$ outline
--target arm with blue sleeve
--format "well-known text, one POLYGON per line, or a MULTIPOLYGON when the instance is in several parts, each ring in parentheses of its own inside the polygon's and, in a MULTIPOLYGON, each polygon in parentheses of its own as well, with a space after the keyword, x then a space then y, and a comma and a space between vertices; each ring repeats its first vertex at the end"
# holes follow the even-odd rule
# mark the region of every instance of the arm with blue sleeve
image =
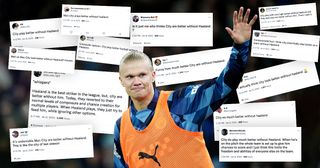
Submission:
POLYGON ((187 130, 195 132, 198 131, 202 131, 201 126, 204 120, 211 115, 215 110, 221 106, 231 92, 237 88, 241 80, 244 73, 245 68, 248 61, 249 51, 249 46, 250 42, 249 40, 241 44, 241 45, 235 43, 232 49, 230 57, 226 66, 218 77, 200 85, 193 85, 183 88, 176 90, 169 95, 168 103, 171 114, 175 122, 180 127, 187 130))
POLYGON ((128 168, 128 167, 125 162, 123 158, 123 156, 120 144, 120 124, 121 118, 119 118, 116 123, 114 129, 114 168, 128 168))

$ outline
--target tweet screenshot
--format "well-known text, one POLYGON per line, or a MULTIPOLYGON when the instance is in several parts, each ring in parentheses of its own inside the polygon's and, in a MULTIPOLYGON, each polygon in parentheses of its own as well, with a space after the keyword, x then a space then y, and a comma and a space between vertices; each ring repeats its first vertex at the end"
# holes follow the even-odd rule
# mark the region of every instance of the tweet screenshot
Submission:
POLYGON ((316 26, 317 24, 317 20, 316 3, 306 3, 304 4, 299 4, 289 5, 277 6, 263 7, 259 7, 259 13, 260 29, 263 30, 271 29, 284 28, 296 27, 309 26, 316 26))
POLYGON ((131 13, 131 34, 130 38, 132 46, 213 46, 213 13, 131 13))
POLYGON ((319 84, 319 80, 315 63, 311 62, 292 61, 292 62, 282 64, 263 69, 258 70, 250 72, 244 74, 242 80, 239 85, 236 91, 238 96, 239 102, 244 103, 284 93, 317 85, 319 84))
POLYGON ((219 76, 219 75, 224 68, 226 66, 230 56, 231 47, 195 52, 166 56, 160 57, 156 57, 152 58, 152 62, 156 73, 156 78, 155 82, 156 86, 160 86, 169 85, 188 82, 209 79, 219 76))
POLYGON ((263 31, 253 30, 252 42, 251 51, 251 56, 255 57, 274 58, 279 59, 298 60, 303 61, 318 62, 319 46, 320 36, 314 35, 297 34, 291 33, 281 33, 277 32, 263 31))
POLYGON ((110 6, 86 5, 80 5, 62 4, 62 12, 61 33, 65 35, 73 35, 104 36, 125 37, 129 37, 130 23, 130 13, 131 9, 130 7, 110 6))
POLYGON ((32 73, 31 82, 29 107, 28 126, 31 127, 37 127, 52 126, 76 124, 91 124, 93 128, 93 132, 96 133, 113 134, 115 122, 122 114, 122 112, 128 108, 128 96, 119 81, 119 74, 114 72, 91 71, 81 70, 75 70, 75 74, 65 74, 57 73, 39 72, 35 71, 32 73))
POLYGON ((46 127, 40 128, 12 128, 9 130, 11 155, 11 161, 14 162, 28 161, 43 160, 64 159, 79 158, 94 158, 93 148, 93 144, 92 129, 90 125, 74 125, 72 126, 46 127))
POLYGON ((10 24, 10 30, 11 46, 19 47, 42 48, 53 48, 73 46, 77 46, 77 37, 73 36, 66 36, 61 34, 61 18, 51 18, 49 19, 26 20, 22 21, 12 21, 8 24, 10 24))
POLYGON ((214 112, 213 116, 214 118, 214 127, 215 131, 214 133, 215 137, 215 141, 218 141, 220 135, 219 128, 222 127, 259 127, 296 127, 296 110, 294 101, 280 101, 278 102, 261 102, 257 103, 237 104, 224 104, 221 106, 222 112, 214 112))
POLYGON ((301 162, 301 127, 220 127, 219 152, 219 161, 222 162, 301 162))
POLYGON ((38 71, 58 72, 65 73, 73 73, 75 66, 75 51, 58 50, 48 49, 33 48, 17 47, 10 47, 9 52, 9 56, 8 69, 15 70, 38 71))
POLYGON ((80 35, 78 42, 77 53, 76 59, 79 60, 92 62, 105 63, 110 64, 119 65, 122 58, 125 54, 131 51, 138 51, 143 52, 143 47, 141 46, 136 47, 130 46, 130 40, 126 39, 107 37, 96 37, 80 35))

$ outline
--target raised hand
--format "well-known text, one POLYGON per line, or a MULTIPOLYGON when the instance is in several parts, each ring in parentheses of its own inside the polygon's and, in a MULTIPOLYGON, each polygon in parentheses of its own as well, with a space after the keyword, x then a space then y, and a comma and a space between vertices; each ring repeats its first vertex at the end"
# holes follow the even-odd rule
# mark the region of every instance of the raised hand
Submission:
POLYGON ((247 10, 244 16, 243 15, 244 8, 242 7, 240 7, 239 12, 235 11, 234 10, 233 19, 233 29, 232 29, 228 27, 225 28, 226 30, 230 36, 234 41, 234 43, 239 44, 241 44, 250 39, 251 35, 251 30, 253 25, 257 19, 257 15, 256 15, 251 19, 249 23, 248 22, 249 17, 250 13, 250 9, 247 9, 247 10))

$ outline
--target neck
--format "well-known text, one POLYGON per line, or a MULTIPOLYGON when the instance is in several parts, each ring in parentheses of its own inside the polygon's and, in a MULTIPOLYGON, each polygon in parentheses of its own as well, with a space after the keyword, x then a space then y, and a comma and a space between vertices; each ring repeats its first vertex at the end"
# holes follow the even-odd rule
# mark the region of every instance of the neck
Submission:
POLYGON ((152 99, 154 95, 154 90, 152 90, 152 91, 149 95, 144 98, 138 99, 132 99, 133 104, 137 111, 144 109, 146 109, 152 100, 152 99))

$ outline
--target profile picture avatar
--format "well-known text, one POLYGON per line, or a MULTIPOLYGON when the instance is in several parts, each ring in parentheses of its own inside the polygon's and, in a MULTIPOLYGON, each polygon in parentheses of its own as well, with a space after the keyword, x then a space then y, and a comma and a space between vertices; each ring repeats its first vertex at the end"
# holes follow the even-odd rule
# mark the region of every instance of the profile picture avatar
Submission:
POLYGON ((12 28, 16 30, 17 28, 18 30, 19 24, 17 23, 13 23, 12 26, 12 28))
POLYGON ((34 76, 36 77, 40 77, 42 73, 41 71, 34 71, 34 76))
POLYGON ((80 38, 81 42, 82 41, 86 40, 86 36, 85 35, 81 35, 80 38))
POLYGON ((12 48, 11 51, 11 53, 16 53, 17 51, 17 49, 16 48, 12 48))
POLYGON ((260 10, 261 13, 264 13, 265 11, 264 7, 263 9, 262 7, 260 10))
POLYGON ((138 22, 139 20, 139 16, 135 15, 134 15, 132 19, 133 19, 133 22, 138 22))
POLYGON ((226 129, 222 129, 221 132, 222 135, 224 136, 228 134, 228 130, 226 129))
POLYGON ((19 132, 17 131, 13 131, 12 133, 12 137, 17 138, 19 136, 19 132))
POLYGON ((156 59, 154 62, 155 65, 157 66, 161 65, 161 60, 160 59, 156 59))
POLYGON ((65 8, 64 6, 64 11, 66 12, 70 11, 70 8, 66 6, 65 8))
POLYGON ((259 37, 260 33, 258 32, 254 32, 254 36, 257 37, 259 37))

